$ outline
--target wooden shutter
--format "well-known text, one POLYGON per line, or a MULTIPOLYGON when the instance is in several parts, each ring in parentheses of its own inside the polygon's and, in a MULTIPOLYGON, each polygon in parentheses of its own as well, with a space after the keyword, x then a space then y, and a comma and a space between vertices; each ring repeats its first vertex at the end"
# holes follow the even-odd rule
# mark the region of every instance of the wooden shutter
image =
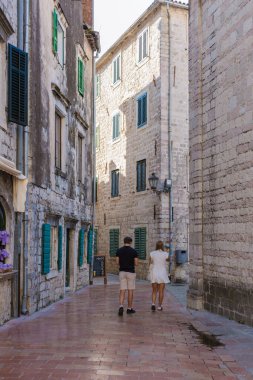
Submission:
POLYGON ((50 224, 43 224, 42 227, 42 274, 48 274, 50 271, 50 256, 51 236, 51 228, 50 224))
POLYGON ((143 160, 141 163, 141 189, 142 191, 146 190, 146 160, 143 160))
POLYGON ((52 25, 53 23, 52 32, 52 45, 54 54, 56 54, 58 50, 58 15, 55 9, 54 8, 53 16, 53 20, 52 25))
POLYGON ((57 261, 58 265, 58 271, 62 270, 62 250, 63 234, 63 228, 60 224, 58 227, 58 263, 57 261))
POLYGON ((146 30, 143 34, 143 57, 144 59, 147 55, 148 39, 148 31, 146 30))
POLYGON ((119 229, 111 229, 109 234, 110 244, 110 250, 109 248, 110 257, 114 257, 116 256, 116 252, 119 247, 119 229))
POLYGON ((78 264, 80 268, 83 264, 84 256, 84 239, 85 233, 84 229, 80 229, 79 233, 79 237, 78 254, 78 264))
POLYGON ((142 125, 146 124, 147 120, 147 94, 145 94, 144 96, 143 94, 142 101, 142 125))
POLYGON ((138 258, 144 260, 146 259, 146 229, 145 227, 143 228, 136 228, 135 231, 135 248, 138 253, 138 258))
POLYGON ((96 255, 98 251, 98 230, 96 229, 94 229, 94 255, 96 255))
POLYGON ((84 93, 84 65, 83 61, 79 58, 78 59, 78 90, 79 92, 83 97, 84 93))
POLYGON ((16 123, 20 125, 26 126, 28 121, 28 54, 25 52, 9 44, 8 47, 8 121, 16 123))

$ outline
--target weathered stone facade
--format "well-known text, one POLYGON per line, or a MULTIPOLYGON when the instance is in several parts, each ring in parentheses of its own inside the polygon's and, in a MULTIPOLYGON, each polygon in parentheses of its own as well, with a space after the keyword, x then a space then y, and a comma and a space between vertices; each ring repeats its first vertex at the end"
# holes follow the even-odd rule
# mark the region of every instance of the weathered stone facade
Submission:
POLYGON ((140 261, 136 274, 141 278, 146 278, 149 252, 155 249, 155 242, 161 239, 165 241, 169 239, 169 194, 162 192, 158 195, 149 188, 148 178, 154 171, 160 179, 160 186, 168 174, 168 150, 169 122, 171 127, 172 157, 172 187, 174 222, 172 227, 174 248, 187 249, 188 203, 188 174, 187 170, 188 150, 188 8, 175 2, 156 1, 146 11, 97 62, 98 85, 100 89, 96 100, 97 112, 96 120, 97 128, 97 150, 96 163, 98 182, 98 197, 96 209, 97 243, 97 254, 106 254, 108 271, 117 272, 116 260, 109 255, 110 246, 109 237, 111 229, 119 229, 119 244, 122 245, 124 236, 130 236, 134 239, 134 229, 139 228, 146 228, 146 259, 140 261), (147 92, 147 124, 137 129, 137 101, 139 96, 147 92), (144 30, 148 30, 148 55, 141 62, 137 62, 138 52, 138 37, 144 30), (146 159, 146 179, 144 191, 137 191, 136 163, 146 159), (119 53, 121 57, 121 78, 116 85, 112 84, 113 61, 119 53), (119 196, 111 197, 111 171, 119 169, 119 196), (113 116, 116 111, 120 114, 120 130, 119 137, 113 141, 113 116))
MULTIPOLYGON (((29 311, 33 312, 63 297, 67 289, 73 291, 89 283, 89 268, 87 262, 80 268, 78 264, 78 242, 80 229, 84 228, 87 233, 92 220, 92 201, 91 194, 92 172, 92 72, 93 50, 88 41, 83 28, 83 11, 81 2, 71 2, 64 0, 59 1, 47 0, 47 13, 42 2, 32 1, 31 8, 31 28, 33 32, 31 38, 31 70, 30 93, 31 100, 30 123, 30 136, 29 165, 30 181, 28 198, 30 227, 29 234, 30 247, 29 256, 29 287, 28 303, 29 311), (51 263, 50 274, 42 275, 42 226, 45 222, 54 227, 63 226, 63 268, 58 272, 56 261, 51 263), (64 64, 62 65, 52 51, 52 13, 56 8, 65 33, 64 64), (56 167, 55 159, 56 155, 55 140, 55 118, 56 112, 60 115, 62 123, 62 135, 61 168, 56 167), (83 57, 85 64, 85 89, 82 97, 78 90, 78 56, 83 57), (78 178, 77 172, 78 162, 78 136, 82 137, 82 179, 78 178), (68 264, 66 249, 67 245, 69 250, 68 264), (69 271, 68 285, 65 279, 69 271)), ((51 253, 57 256, 56 251, 51 253)))
POLYGON ((63 297, 66 291, 75 291, 89 282, 89 266, 87 262, 87 237, 92 221, 92 174, 93 168, 92 157, 93 113, 93 55, 99 44, 98 35, 92 30, 93 24, 93 2, 61 0, 24 1, 24 7, 18 7, 18 1, 0 0, 0 192, 0 228, 5 228, 10 234, 10 241, 6 248, 11 253, 5 263, 13 264, 16 271, 11 274, 0 275, 0 324, 21 313, 31 313, 63 297), (28 127, 8 122, 8 107, 10 107, 8 73, 10 69, 10 62, 8 54, 8 43, 19 48, 22 54, 26 50, 28 54, 29 64, 28 91, 28 127), (42 227, 45 223, 50 229, 50 266, 45 275, 43 267, 44 253, 42 246, 43 238, 42 227), (85 260, 79 260, 81 251, 85 260), (60 227, 62 232, 61 239, 59 234, 60 227), (87 10, 88 20, 84 17, 87 10))
POLYGON ((253 12, 253 3, 249 0, 239 2, 235 0, 229 2, 223 1, 192 1, 190 5, 190 127, 190 253, 190 288, 188 296, 188 305, 193 308, 203 308, 241 322, 253 325, 253 283, 252 206, 252 164, 253 160, 252 145, 253 128, 252 123, 253 82, 252 78, 253 66, 252 54, 253 12))

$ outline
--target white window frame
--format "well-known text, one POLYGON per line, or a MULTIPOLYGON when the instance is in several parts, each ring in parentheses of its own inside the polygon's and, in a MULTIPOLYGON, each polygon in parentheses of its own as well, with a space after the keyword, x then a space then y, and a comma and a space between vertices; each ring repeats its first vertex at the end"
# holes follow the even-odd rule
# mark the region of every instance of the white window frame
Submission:
POLYGON ((137 49, 136 48, 137 53, 136 55, 137 63, 138 65, 143 63, 147 61, 149 57, 149 28, 147 27, 138 35, 136 43, 137 49), (145 33, 147 33, 146 44, 146 54, 147 55, 143 56, 143 46, 144 48, 143 41, 143 37, 145 33), (140 57, 140 39, 142 39, 141 48, 141 60, 140 57))
POLYGON ((65 46, 66 42, 66 30, 63 25, 61 21, 59 19, 60 17, 58 13, 58 21, 57 32, 58 46, 60 46, 59 41, 59 28, 61 28, 63 33, 63 39, 62 44, 63 42, 62 51, 62 57, 59 56, 59 49, 57 49, 57 58, 59 63, 62 68, 64 68, 65 64, 65 56, 66 50, 65 46))
MULTIPOLYGON (((61 118, 61 169, 60 169, 62 173, 66 173, 66 146, 67 144, 65 143, 67 138, 67 123, 66 125, 67 114, 65 108, 62 104, 61 102, 56 99, 55 108, 54 112, 58 114, 61 118)), ((55 115, 54 117, 54 127, 55 125, 55 115)), ((54 140, 53 140, 55 143, 55 135, 54 135, 54 140)), ((55 126, 54 128, 54 134, 55 134, 55 126)), ((54 147, 54 154, 56 153, 54 147)), ((55 168, 55 163, 54 166, 55 168)))
POLYGON ((118 85, 121 81, 121 53, 120 53, 116 55, 112 62, 112 85, 114 86, 118 85), (116 81, 114 81, 114 68, 115 64, 114 66, 115 61, 117 61, 118 59, 119 58, 119 65, 117 71, 118 75, 119 74, 117 78, 116 77, 116 81))

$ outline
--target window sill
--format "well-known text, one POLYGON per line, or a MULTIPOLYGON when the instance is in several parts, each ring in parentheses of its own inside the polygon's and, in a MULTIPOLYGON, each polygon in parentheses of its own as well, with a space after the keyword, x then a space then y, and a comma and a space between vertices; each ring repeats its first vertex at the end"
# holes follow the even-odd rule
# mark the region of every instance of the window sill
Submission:
POLYGON ((122 138, 118 137, 114 139, 113 139, 112 143, 113 145, 119 142, 121 139, 122 138))
POLYGON ((136 63, 137 67, 139 67, 139 68, 143 66, 143 65, 149 61, 150 58, 151 57, 147 56, 140 61, 136 63))
POLYGON ((113 89, 117 88, 121 83, 121 79, 117 81, 118 82, 112 83, 112 85, 113 89))
POLYGON ((119 200, 121 197, 120 193, 118 196, 111 196, 110 199, 113 200, 119 200))
POLYGON ((57 270, 51 270, 46 276, 46 280, 50 280, 57 277, 59 273, 57 270))
POLYGON ((62 171, 61 169, 57 168, 55 168, 55 175, 59 176, 65 179, 67 178, 67 174, 63 172, 62 171))
POLYGON ((137 130, 147 129, 146 128, 148 127, 148 123, 146 122, 147 123, 138 126, 137 124, 137 130))
POLYGON ((139 195, 143 195, 147 194, 149 189, 144 189, 146 190, 138 191, 136 189, 135 194, 139 196, 139 195))

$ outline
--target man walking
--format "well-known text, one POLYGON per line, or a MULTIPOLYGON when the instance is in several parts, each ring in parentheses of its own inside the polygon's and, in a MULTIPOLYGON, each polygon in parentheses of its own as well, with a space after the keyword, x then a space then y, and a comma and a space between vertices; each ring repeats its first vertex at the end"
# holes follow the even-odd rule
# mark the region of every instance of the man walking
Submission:
POLYGON ((118 315, 122 317, 124 310, 123 306, 124 302, 126 289, 128 292, 128 303, 127 314, 132 314, 136 311, 132 308, 133 302, 133 292, 135 288, 135 280, 136 278, 135 267, 138 263, 137 253, 136 250, 131 247, 132 239, 131 237, 124 237, 124 246, 118 249, 116 253, 116 261, 119 266, 120 291, 119 298, 120 307, 119 308, 118 315))

